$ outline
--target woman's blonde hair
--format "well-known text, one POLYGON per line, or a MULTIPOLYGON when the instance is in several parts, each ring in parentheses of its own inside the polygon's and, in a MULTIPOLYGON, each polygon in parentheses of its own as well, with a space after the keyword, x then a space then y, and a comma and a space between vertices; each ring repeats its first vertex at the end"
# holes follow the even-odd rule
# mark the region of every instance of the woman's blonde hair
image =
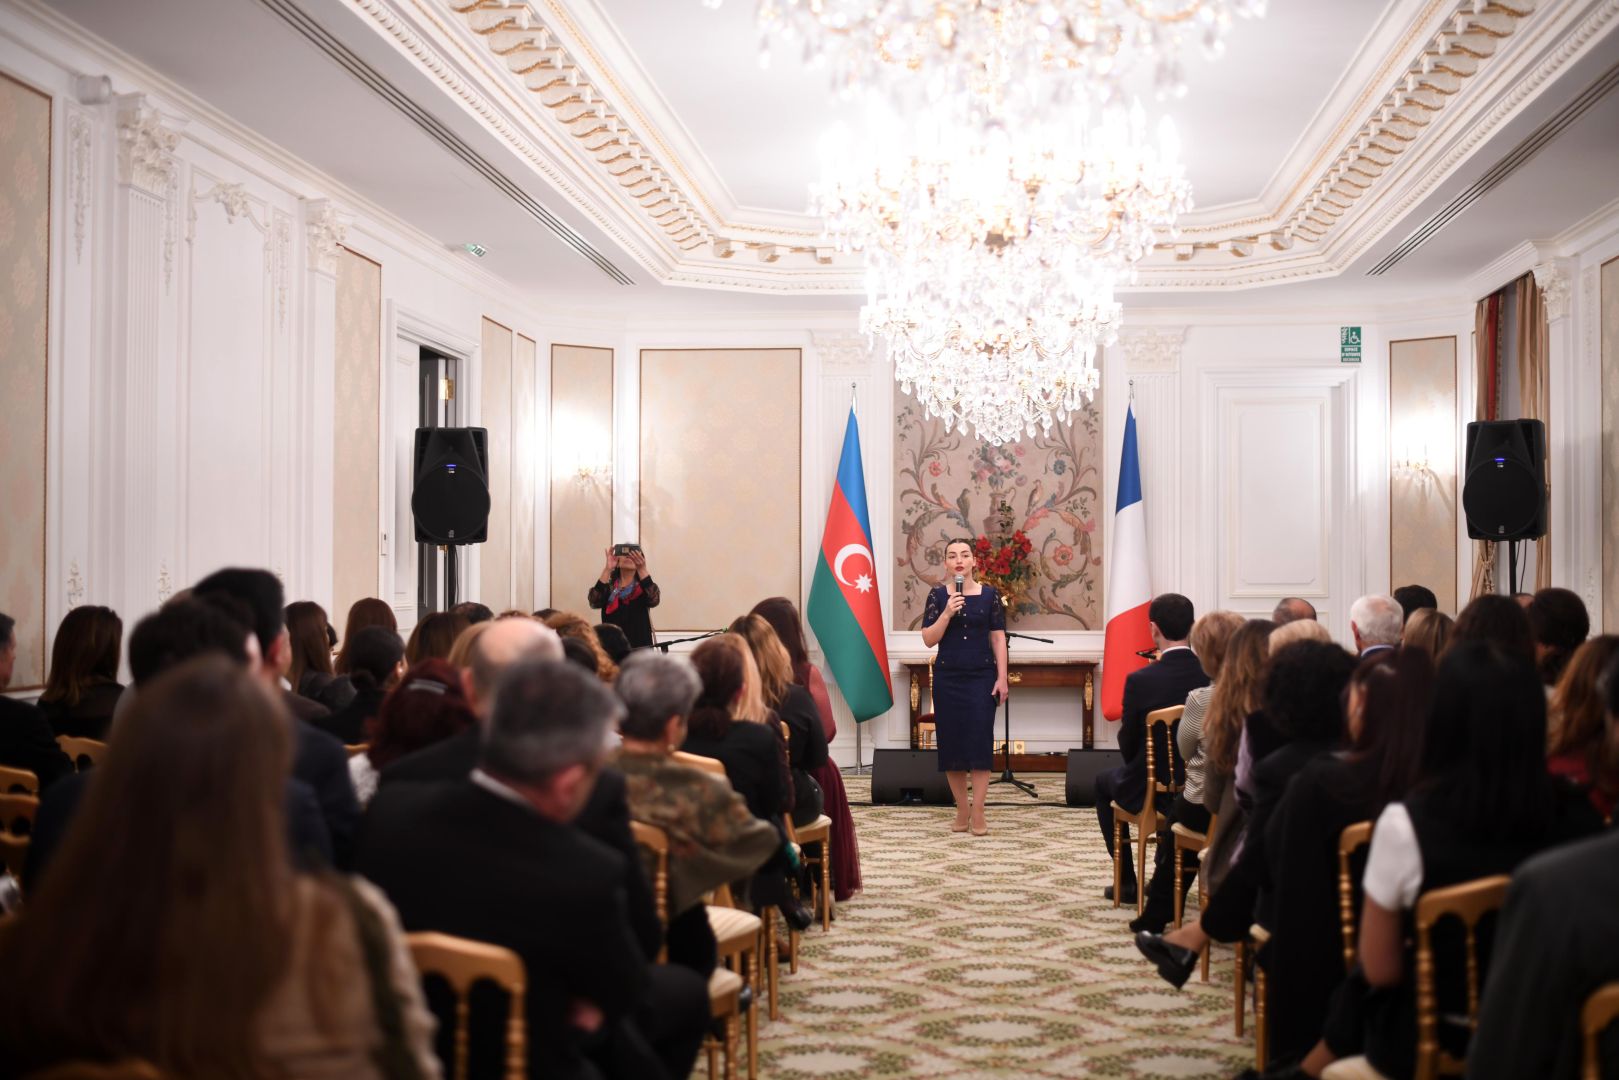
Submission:
POLYGON ((1450 616, 1436 609, 1424 608, 1413 612, 1405 625, 1402 635, 1402 646, 1414 646, 1425 650, 1436 663, 1448 647, 1454 621, 1450 616))
POLYGON ((618 668, 602 646, 592 624, 579 615, 571 612, 558 611, 543 619, 544 623, 564 638, 575 638, 586 644, 595 658, 597 675, 604 682, 612 682, 617 676, 618 668))
POLYGON ((729 626, 729 632, 739 635, 747 643, 759 672, 760 694, 765 704, 776 709, 794 681, 791 660, 785 647, 769 622, 760 615, 750 614, 737 617, 729 626))
POLYGON ((728 632, 717 639, 730 645, 739 653, 743 669, 743 682, 742 691, 732 707, 732 719, 743 720, 762 723, 767 720, 770 711, 764 699, 760 670, 747 640, 740 633, 728 632))
POLYGON ((1259 708, 1262 684, 1261 674, 1269 655, 1268 645, 1278 628, 1270 620, 1249 620, 1234 633, 1228 644, 1221 668, 1221 677, 1215 684, 1204 723, 1203 734, 1206 746, 1205 762, 1219 773, 1230 774, 1234 769, 1242 727, 1248 715, 1259 708))
POLYGON ((1226 610, 1217 610, 1205 614, 1197 620, 1191 632, 1189 644, 1211 682, 1217 679, 1231 638, 1246 620, 1238 613, 1226 610))
POLYGON ((476 642, 483 632, 493 624, 490 620, 470 625, 458 635, 445 660, 452 666, 460 671, 470 667, 470 655, 476 642))
POLYGON ((1330 643, 1332 639, 1329 631, 1319 622, 1313 619, 1297 619, 1276 628, 1269 638, 1269 654, 1274 655, 1286 646, 1302 641, 1317 641, 1330 643))

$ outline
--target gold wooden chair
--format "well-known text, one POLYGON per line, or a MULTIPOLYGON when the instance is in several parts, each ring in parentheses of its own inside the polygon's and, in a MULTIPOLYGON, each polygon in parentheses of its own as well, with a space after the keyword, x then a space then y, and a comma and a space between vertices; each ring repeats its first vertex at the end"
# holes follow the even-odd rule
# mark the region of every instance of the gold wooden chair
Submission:
MULTIPOLYGON (((802 849, 806 844, 817 844, 819 853, 812 870, 812 909, 820 916, 823 932, 829 931, 832 918, 832 893, 830 877, 831 855, 831 818, 823 813, 814 821, 802 827, 794 826, 789 816, 786 821, 788 837, 802 849)), ((792 971, 796 974, 798 954, 798 931, 792 931, 792 971)), ((784 739, 790 739, 789 726, 783 720, 780 724, 784 739)))
POLYGON ((59 746, 72 760, 76 771, 82 772, 101 763, 108 749, 107 743, 85 738, 58 736, 57 741, 59 746))
POLYGON ((353 758, 361 755, 367 753, 370 748, 370 742, 362 742, 354 744, 345 744, 344 748, 349 758, 353 758))
POLYGON ((526 975, 522 960, 516 953, 502 947, 434 932, 407 933, 406 940, 419 973, 424 977, 430 974, 444 978, 456 996, 453 1060, 447 1072, 450 1080, 467 1080, 469 1076, 469 1051, 470 992, 474 984, 481 981, 493 982, 510 996, 506 1045, 506 1080, 522 1080, 527 1074, 526 1027, 524 1005, 526 975))
POLYGON ((1415 1080, 1431 1080, 1440 1075, 1459 1075, 1465 1071, 1465 1061, 1456 1059, 1442 1049, 1439 1042, 1439 1009, 1435 980, 1432 930, 1442 919, 1457 918, 1465 928, 1467 1003, 1469 1028, 1476 1031, 1478 1023, 1481 975, 1477 952, 1477 926, 1485 915, 1498 911, 1504 902, 1510 879, 1508 875, 1497 875, 1446 888, 1432 890, 1419 897, 1415 908, 1417 1017, 1418 1042, 1415 1080))
POLYGON ((0 794, 0 863, 20 880, 26 858, 30 836, 40 800, 31 795, 17 794, 0 794))
POLYGON ((1114 908, 1120 907, 1122 899, 1122 838, 1124 825, 1134 825, 1137 836, 1136 858, 1137 866, 1137 915, 1143 913, 1147 881, 1147 848, 1149 843, 1156 843, 1161 821, 1157 808, 1157 798, 1161 795, 1172 796, 1180 791, 1183 785, 1174 781, 1178 756, 1172 726, 1178 722, 1185 706, 1175 706, 1148 713, 1145 719, 1145 779, 1143 805, 1139 811, 1130 811, 1112 801, 1113 820, 1114 908), (1169 759, 1165 774, 1167 781, 1158 777, 1155 759, 1155 728, 1163 728, 1169 759))
POLYGON ((1255 1063, 1256 1071, 1263 1075, 1268 1063, 1268 1011, 1267 974, 1264 968, 1257 960, 1257 951, 1268 942, 1270 937, 1268 930, 1256 923, 1251 926, 1249 934, 1254 946, 1255 958, 1254 971, 1255 1063))
MULTIPOLYGON (((1197 832, 1179 823, 1173 824, 1171 830, 1174 840, 1174 913, 1173 926, 1178 929, 1183 926, 1185 905, 1184 864, 1184 855, 1188 850, 1201 857, 1209 845, 1209 837, 1214 834, 1218 815, 1211 815, 1207 832, 1197 832)), ((1203 951, 1201 963, 1201 981, 1206 983, 1209 977, 1210 947, 1206 946, 1203 951)), ((1198 906, 1200 910, 1205 906, 1206 899, 1203 888, 1203 871, 1200 863, 1197 879, 1198 906)))
POLYGON ((37 775, 30 770, 0 766, 0 794, 19 794, 38 796, 40 789, 40 785, 37 775))
POLYGON ((1341 832, 1338 849, 1338 884, 1340 917, 1343 942, 1343 952, 1346 973, 1355 965, 1358 911, 1355 902, 1354 877, 1352 871, 1352 861, 1360 850, 1369 846, 1374 821, 1363 821, 1348 826, 1341 832))
POLYGON ((1581 1080, 1602 1080, 1599 1039, 1602 1034, 1619 1016, 1619 982, 1611 982, 1594 991, 1587 999, 1582 1009, 1581 1018, 1583 1053, 1581 1080))

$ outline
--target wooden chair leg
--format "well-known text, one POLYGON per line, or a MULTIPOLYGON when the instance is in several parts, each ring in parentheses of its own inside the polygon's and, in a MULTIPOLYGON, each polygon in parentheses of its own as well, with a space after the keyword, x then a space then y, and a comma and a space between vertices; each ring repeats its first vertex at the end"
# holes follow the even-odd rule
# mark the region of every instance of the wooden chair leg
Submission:
MULTIPOLYGON (((1140 917, 1144 912, 1146 886, 1148 881, 1147 870, 1147 854, 1149 830, 1147 812, 1144 805, 1143 818, 1137 829, 1137 851, 1136 855, 1137 869, 1137 916, 1140 917)), ((1157 834, 1154 829, 1152 835, 1157 834)), ((1152 798, 1149 792, 1148 799, 1152 798)))
POLYGON ((1201 982, 1206 984, 1209 980, 1210 974, 1210 963, 1212 948, 1212 943, 1205 943, 1202 953, 1201 974, 1201 982))
POLYGON ((1237 1037, 1242 1037, 1245 1031, 1246 979, 1245 963, 1246 959, 1246 943, 1238 941, 1234 947, 1235 955, 1234 990, 1234 1032, 1237 1037))
POLYGON ((822 843, 819 861, 819 879, 821 907, 822 932, 829 932, 831 923, 832 895, 830 877, 830 856, 831 838, 830 833, 822 843))
POLYGON ((1268 1056, 1268 1038, 1266 976, 1264 969, 1256 960, 1254 978, 1255 1002, 1254 1006, 1255 1024, 1255 1061, 1257 1071, 1263 1074, 1267 1066, 1268 1056))
POLYGON ((1121 857, 1122 824, 1115 813, 1113 821, 1113 907, 1117 910, 1121 905, 1122 873, 1121 857))
POLYGON ((1173 906, 1174 913, 1173 926, 1178 929, 1183 926, 1184 906, 1183 861, 1184 851, 1177 843, 1174 852, 1173 861, 1174 865, 1173 906))
POLYGON ((774 906, 767 906, 761 909, 767 940, 767 972, 769 999, 769 1018, 773 1021, 780 1020, 779 999, 779 952, 776 925, 776 912, 774 906))
POLYGON ((737 1080, 737 1060, 739 1049, 739 1015, 734 1011, 725 1017, 725 1080, 737 1080))
POLYGON ((710 1037, 705 1042, 704 1048, 706 1053, 708 1074, 709 1080, 719 1080, 717 1069, 717 1055, 719 1048, 718 1042, 710 1037))

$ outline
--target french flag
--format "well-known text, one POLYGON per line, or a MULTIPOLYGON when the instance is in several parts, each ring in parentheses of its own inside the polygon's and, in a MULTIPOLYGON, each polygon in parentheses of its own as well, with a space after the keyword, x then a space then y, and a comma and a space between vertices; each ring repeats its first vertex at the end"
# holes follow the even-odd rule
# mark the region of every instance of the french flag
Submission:
POLYGON ((1149 628, 1148 611, 1152 597, 1148 558, 1147 537, 1135 422, 1132 405, 1127 410, 1110 555, 1110 571, 1106 599, 1105 637, 1102 676, 1102 707, 1104 719, 1117 722, 1121 716, 1125 678, 1148 663, 1135 653, 1154 647, 1149 628))

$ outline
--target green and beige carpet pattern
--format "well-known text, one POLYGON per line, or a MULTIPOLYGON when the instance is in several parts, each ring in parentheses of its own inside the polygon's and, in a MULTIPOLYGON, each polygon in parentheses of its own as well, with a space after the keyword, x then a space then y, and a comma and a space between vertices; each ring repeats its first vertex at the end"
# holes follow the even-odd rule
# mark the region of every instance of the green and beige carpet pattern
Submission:
POLYGON ((1038 800, 1004 788, 991 789, 988 837, 951 833, 952 809, 870 805, 867 778, 846 778, 862 851, 865 892, 841 906, 831 933, 807 932, 798 974, 782 976, 782 1019, 762 1025, 761 1076, 770 1080, 860 1080, 867 1077, 920 1078, 1231 1077, 1252 1063, 1252 1027, 1243 1040, 1232 1034, 1232 950, 1216 947, 1209 984, 1193 979, 1178 993, 1160 979, 1134 948, 1127 926, 1134 906, 1116 909, 1100 895, 1112 875, 1092 810, 1063 804, 1061 776, 1039 778, 1038 800))

